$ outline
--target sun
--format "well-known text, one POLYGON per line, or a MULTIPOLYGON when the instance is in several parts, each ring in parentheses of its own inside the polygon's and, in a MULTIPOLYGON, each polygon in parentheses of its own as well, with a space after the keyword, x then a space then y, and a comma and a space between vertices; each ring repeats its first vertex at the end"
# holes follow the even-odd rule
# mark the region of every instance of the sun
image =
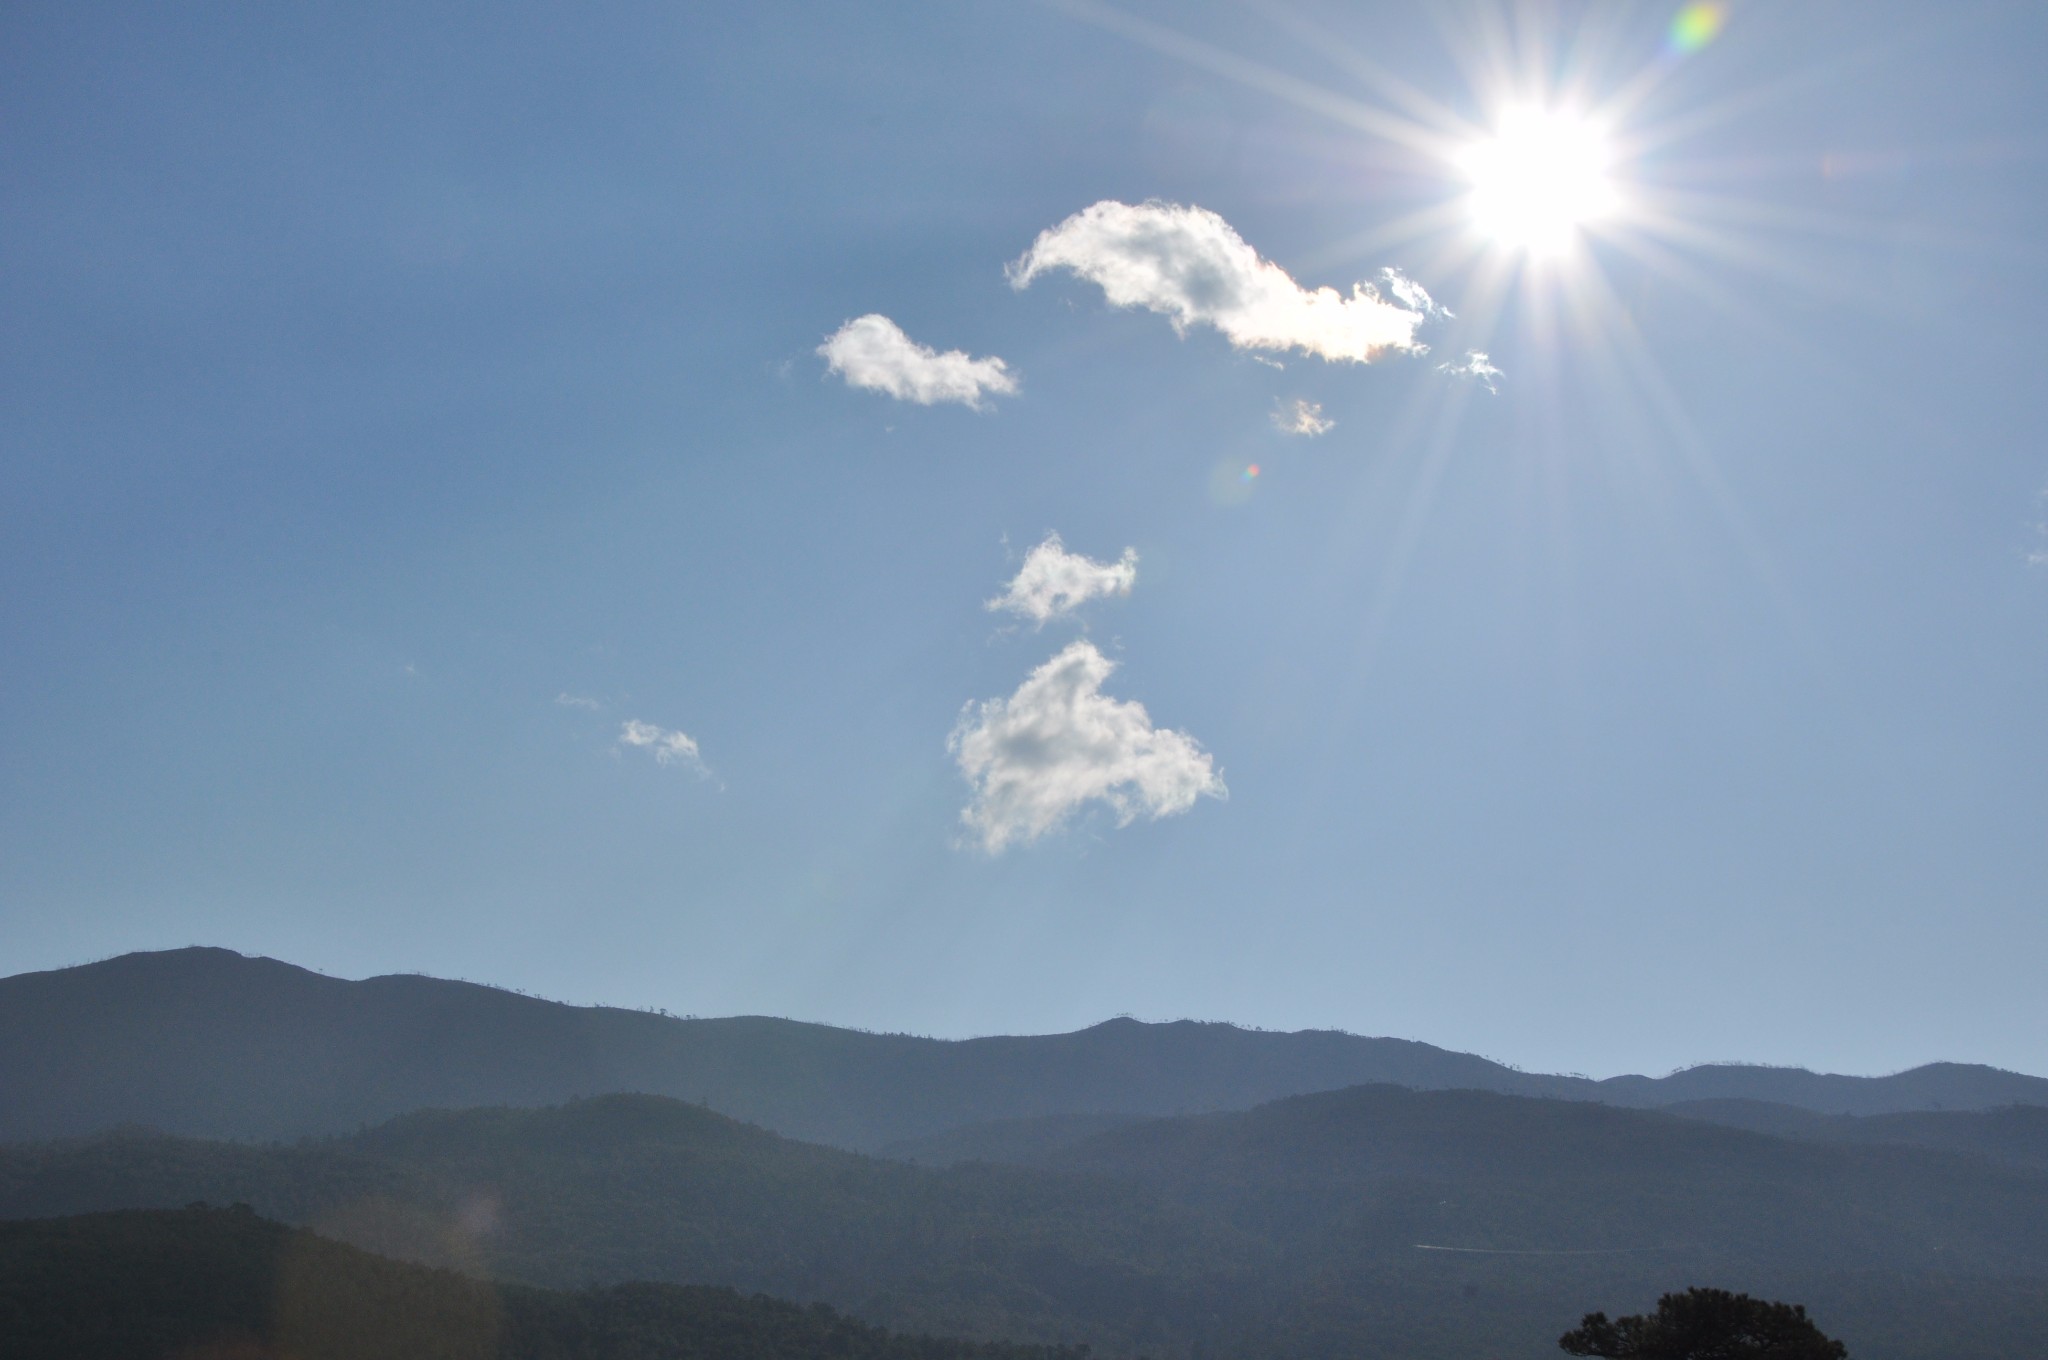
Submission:
POLYGON ((1474 228, 1497 245, 1536 256, 1553 256, 1567 251, 1577 240, 1583 227, 1615 212, 1619 200, 1610 172, 1612 157, 1604 130, 1596 121, 1565 111, 1524 106, 1509 109, 1500 117, 1492 137, 1470 145, 1456 159, 1469 185, 1468 210, 1474 228))

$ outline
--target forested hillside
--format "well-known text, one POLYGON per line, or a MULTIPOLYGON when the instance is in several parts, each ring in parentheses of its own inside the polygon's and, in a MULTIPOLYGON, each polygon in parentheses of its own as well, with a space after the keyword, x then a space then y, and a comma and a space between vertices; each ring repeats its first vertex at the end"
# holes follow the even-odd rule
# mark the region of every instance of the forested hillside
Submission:
MULTIPOLYGON (((1968 1154, 2023 1169, 2048 1171, 2048 1107, 2020 1105, 1990 1110, 1923 1111, 1864 1116, 1823 1114, 1793 1106, 1750 1100, 1683 1101, 1659 1108, 1668 1115, 1804 1141, 1924 1147, 1968 1154)), ((969 1160, 1032 1165, 1057 1160, 1065 1151, 1099 1134, 1144 1122, 1143 1115, 1065 1115, 972 1124, 916 1139, 899 1140, 880 1149, 880 1154, 928 1166, 946 1166, 969 1160)))
POLYGON ((1814 1144, 1598 1104, 1373 1087, 1284 1100, 1249 1112, 1145 1121, 1093 1135, 1034 1166, 960 1165, 939 1171, 790 1141, 692 1106, 652 1097, 610 1097, 548 1110, 481 1110, 413 1115, 347 1138, 270 1148, 135 1135, 0 1150, 0 1215, 239 1201, 380 1251, 545 1286, 648 1279, 732 1286, 830 1303, 875 1324, 984 1338, 1089 1342, 1113 1354, 1431 1358, 1537 1354, 1583 1311, 1641 1309, 1666 1289, 1706 1283, 1810 1303, 1862 1358, 1999 1356, 2048 1329, 2048 1177, 1941 1150, 1814 1144))
POLYGON ((711 1357, 773 1357, 785 1360, 1080 1360, 1075 1352, 890 1334, 832 1312, 713 1288, 639 1284, 560 1292, 502 1285, 385 1259, 233 1208, 194 1207, 0 1224, 0 1351, 11 1360, 610 1360, 707 1360, 711 1357))
POLYGON ((1864 1116, 1822 1114, 1782 1104, 1745 1100, 1711 1100, 1678 1103, 1664 1108, 1671 1114, 1786 1137, 1825 1142, 1910 1145, 1968 1153, 2019 1167, 2048 1172, 2048 1106, 2018 1105, 1989 1110, 1916 1111, 1864 1116))

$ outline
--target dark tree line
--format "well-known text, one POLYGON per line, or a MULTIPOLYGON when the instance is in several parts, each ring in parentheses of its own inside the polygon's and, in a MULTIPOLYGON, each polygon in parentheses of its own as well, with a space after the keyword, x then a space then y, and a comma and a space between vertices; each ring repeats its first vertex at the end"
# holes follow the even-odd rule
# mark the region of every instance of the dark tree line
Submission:
POLYGON ((1610 1360, 1847 1360, 1846 1346, 1825 1336, 1806 1314, 1803 1306, 1766 1301, 1719 1289, 1695 1288, 1661 1297, 1654 1313, 1610 1320, 1603 1312, 1586 1315, 1580 1327, 1561 1336, 1558 1346, 1568 1354, 1610 1360))

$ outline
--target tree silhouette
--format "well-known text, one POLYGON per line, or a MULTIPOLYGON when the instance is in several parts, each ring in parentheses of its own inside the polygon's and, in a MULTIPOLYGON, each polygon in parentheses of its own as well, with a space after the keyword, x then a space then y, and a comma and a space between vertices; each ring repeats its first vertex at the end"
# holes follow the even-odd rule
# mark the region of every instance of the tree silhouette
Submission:
POLYGON ((1629 1316, 1610 1321, 1603 1312, 1585 1315, 1579 1328, 1562 1335, 1558 1344, 1567 1354, 1623 1360, 1848 1360, 1844 1344, 1826 1337, 1806 1315, 1803 1306, 1766 1301, 1723 1290, 1698 1288, 1660 1297, 1655 1314, 1629 1316))

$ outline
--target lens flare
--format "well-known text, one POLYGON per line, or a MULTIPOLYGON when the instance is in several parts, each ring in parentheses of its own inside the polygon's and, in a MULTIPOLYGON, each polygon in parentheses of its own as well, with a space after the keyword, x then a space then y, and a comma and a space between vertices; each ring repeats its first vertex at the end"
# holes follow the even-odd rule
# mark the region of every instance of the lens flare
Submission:
POLYGON ((1228 457, 1215 461, 1210 467, 1207 478, 1207 490, 1212 503, 1219 507, 1230 508, 1248 504, 1255 494, 1261 469, 1258 464, 1245 464, 1228 457))
POLYGON ((1667 40, 1669 51, 1683 55, 1699 51, 1713 41, 1726 22, 1727 14, 1724 4, 1703 1, 1686 5, 1672 20, 1667 40))

